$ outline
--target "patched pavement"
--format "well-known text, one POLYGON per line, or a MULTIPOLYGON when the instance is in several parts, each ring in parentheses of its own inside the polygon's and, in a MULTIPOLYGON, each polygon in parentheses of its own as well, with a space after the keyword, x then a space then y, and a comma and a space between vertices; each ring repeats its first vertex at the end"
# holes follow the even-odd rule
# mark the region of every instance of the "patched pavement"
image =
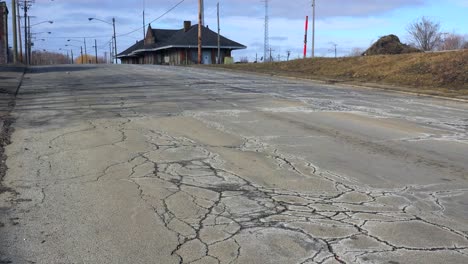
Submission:
POLYGON ((0 262, 15 263, 393 263, 467 263, 468 256, 468 105, 464 103, 378 91, 194 68, 118 65, 94 66, 33 67, 25 76, 12 117, 16 119, 11 144, 6 148, 8 172, 2 184, 10 189, 0 197, 0 262))

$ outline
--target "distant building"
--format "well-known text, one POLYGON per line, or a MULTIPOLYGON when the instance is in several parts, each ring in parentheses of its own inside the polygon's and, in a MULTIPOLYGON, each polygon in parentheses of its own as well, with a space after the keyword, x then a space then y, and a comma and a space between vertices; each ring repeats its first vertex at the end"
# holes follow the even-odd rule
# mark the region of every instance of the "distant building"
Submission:
MULTIPOLYGON (((191 25, 191 21, 185 21, 182 29, 173 30, 161 29, 152 29, 151 25, 148 27, 145 39, 137 42, 137 43, 116 56, 121 60, 122 64, 152 64, 181 65, 196 64, 198 60, 198 25, 191 25)), ((217 60, 218 35, 207 27, 202 26, 202 64, 214 64, 217 60)), ((222 36, 220 38, 221 61, 223 64, 226 58, 231 58, 233 50, 244 49, 247 47, 222 36)))
POLYGON ((6 4, 4 1, 0 2, 0 64, 7 64, 8 62, 8 52, 9 48, 8 41, 8 9, 6 4))

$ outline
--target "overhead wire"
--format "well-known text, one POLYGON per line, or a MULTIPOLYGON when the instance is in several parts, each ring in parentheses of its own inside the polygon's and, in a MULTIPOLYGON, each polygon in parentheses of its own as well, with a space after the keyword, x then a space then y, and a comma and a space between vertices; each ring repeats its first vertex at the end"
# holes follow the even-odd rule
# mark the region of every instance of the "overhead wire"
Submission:
MULTIPOLYGON (((183 3, 185 2, 185 0, 181 0, 165 12, 159 16, 148 23, 145 24, 145 27, 164 17, 166 15, 171 12, 183 3)), ((70 37, 64 36, 59 36, 47 37, 51 39, 53 38, 58 39, 75 39, 80 38, 78 39, 85 38, 107 38, 108 36, 101 35, 97 36, 98 35, 94 36, 84 36, 80 37, 76 36, 68 36, 70 37)), ((120 34, 116 36, 118 37, 125 37, 134 33, 142 29, 141 28, 140 26, 139 28, 126 33, 120 34)), ((113 41, 113 37, 112 39, 101 46, 98 46, 99 49, 103 49, 106 46, 111 42, 113 41)))
MULTIPOLYGON (((145 27, 156 21, 160 19, 175 9, 182 4, 186 0, 181 0, 161 15, 150 22, 145 24, 145 27)), ((83 38, 106 38, 109 36, 100 35, 98 36, 87 36, 79 37, 75 36, 69 37, 48 37, 51 38, 64 38, 68 39, 83 38)), ((129 32, 121 34, 118 34, 117 37, 122 37, 127 36, 141 30, 141 27, 137 28, 139 29, 135 29, 129 32)))
MULTIPOLYGON (((182 0, 176 4, 168 10, 161 15, 155 19, 146 24, 145 23, 145 27, 156 21, 160 19, 172 11, 184 2, 186 1, 184 0, 182 0)), ((122 36, 126 36, 138 31, 142 29, 141 28, 140 26, 139 28, 126 33, 117 35, 117 36, 121 37, 122 36)))

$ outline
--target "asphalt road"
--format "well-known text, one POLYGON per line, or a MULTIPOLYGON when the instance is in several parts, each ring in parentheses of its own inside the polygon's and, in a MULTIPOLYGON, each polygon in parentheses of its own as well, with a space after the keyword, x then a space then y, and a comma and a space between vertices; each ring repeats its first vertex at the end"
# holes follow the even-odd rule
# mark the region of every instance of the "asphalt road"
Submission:
POLYGON ((10 145, 6 149, 8 171, 2 184, 7 188, 0 195, 0 263, 348 263, 468 263, 468 103, 360 88, 333 86, 303 81, 193 68, 112 65, 108 66, 34 67, 25 75, 12 116, 16 119, 10 145))

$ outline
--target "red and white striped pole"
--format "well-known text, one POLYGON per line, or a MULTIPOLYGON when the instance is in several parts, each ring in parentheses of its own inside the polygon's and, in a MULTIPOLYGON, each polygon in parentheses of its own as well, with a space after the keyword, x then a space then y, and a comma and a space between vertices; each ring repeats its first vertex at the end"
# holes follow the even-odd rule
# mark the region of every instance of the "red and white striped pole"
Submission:
POLYGON ((308 16, 306 16, 305 27, 305 31, 304 46, 304 59, 306 58, 307 54, 307 41, 308 25, 308 16))

